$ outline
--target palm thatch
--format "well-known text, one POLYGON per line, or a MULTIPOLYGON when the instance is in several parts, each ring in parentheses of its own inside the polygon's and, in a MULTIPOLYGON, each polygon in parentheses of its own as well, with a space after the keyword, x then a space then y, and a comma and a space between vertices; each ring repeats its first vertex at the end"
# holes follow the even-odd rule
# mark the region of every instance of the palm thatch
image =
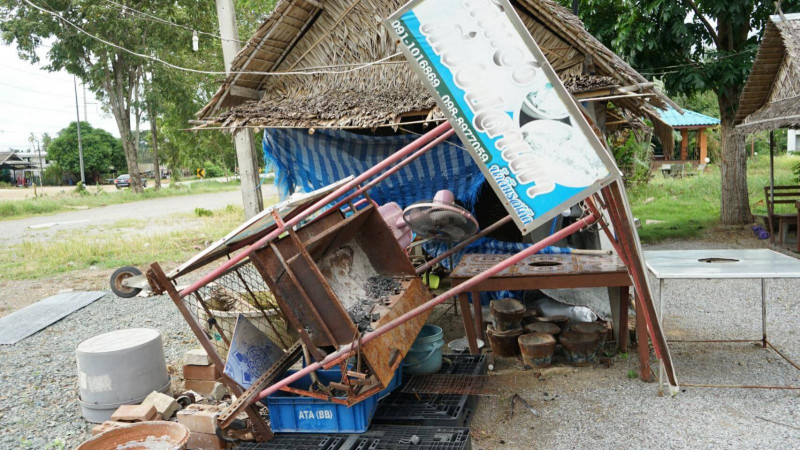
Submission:
MULTIPOLYGON (((381 21, 405 4, 404 0, 310 0, 280 0, 270 15, 233 61, 232 72, 246 72, 229 76, 211 100, 197 115, 206 124, 233 128, 245 126, 309 128, 313 127, 366 128, 395 124, 405 117, 416 116, 424 120, 443 120, 433 100, 401 55, 390 57, 399 51, 381 21), (369 61, 385 60, 354 71, 342 73, 369 61), (293 72, 288 75, 270 75, 270 73, 293 72)), ((518 13, 554 68, 572 92, 613 92, 621 86, 645 86, 646 80, 622 60, 587 32, 578 18, 552 0, 521 0, 515 3, 518 13)), ((647 95, 613 100, 618 108, 631 112, 635 116, 653 116, 651 106, 663 107, 668 100, 650 85, 639 90, 647 95)))
POLYGON ((777 15, 770 18, 751 73, 743 90, 735 122, 740 133, 749 133, 787 127, 800 128, 800 14, 790 14, 784 16, 786 20, 777 15))

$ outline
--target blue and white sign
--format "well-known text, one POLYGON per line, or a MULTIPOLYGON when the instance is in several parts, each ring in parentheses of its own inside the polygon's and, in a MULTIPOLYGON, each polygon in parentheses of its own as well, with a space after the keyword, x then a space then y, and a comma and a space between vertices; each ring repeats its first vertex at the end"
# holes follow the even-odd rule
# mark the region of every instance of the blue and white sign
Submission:
POLYGON ((433 94, 444 113, 523 233, 527 233, 566 209, 589 196, 619 176, 618 169, 507 0, 414 0, 389 18, 387 25, 399 41, 399 46, 433 94))

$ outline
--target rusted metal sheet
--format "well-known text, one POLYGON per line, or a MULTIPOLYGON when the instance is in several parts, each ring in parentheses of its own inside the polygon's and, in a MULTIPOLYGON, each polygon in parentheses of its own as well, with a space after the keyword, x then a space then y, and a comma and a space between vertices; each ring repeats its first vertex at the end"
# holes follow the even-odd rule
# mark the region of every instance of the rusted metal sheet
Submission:
MULTIPOLYGON (((431 311, 429 310, 365 344, 362 353, 367 364, 383 386, 388 385, 394 374, 394 368, 404 358, 426 321, 431 311)), ((379 320, 373 323, 373 328, 377 328, 430 300, 432 296, 419 278, 415 276, 402 282, 402 294, 390 298, 390 304, 379 320)))

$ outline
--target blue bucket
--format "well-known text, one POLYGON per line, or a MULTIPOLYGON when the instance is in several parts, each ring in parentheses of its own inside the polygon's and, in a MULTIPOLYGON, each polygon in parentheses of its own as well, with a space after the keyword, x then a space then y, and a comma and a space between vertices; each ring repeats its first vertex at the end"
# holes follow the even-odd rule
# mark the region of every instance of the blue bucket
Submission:
POLYGON ((403 373, 407 374, 416 375, 430 374, 438 372, 442 365, 442 349, 444 345, 443 331, 440 327, 433 325, 424 325, 421 330, 403 361, 403 373))

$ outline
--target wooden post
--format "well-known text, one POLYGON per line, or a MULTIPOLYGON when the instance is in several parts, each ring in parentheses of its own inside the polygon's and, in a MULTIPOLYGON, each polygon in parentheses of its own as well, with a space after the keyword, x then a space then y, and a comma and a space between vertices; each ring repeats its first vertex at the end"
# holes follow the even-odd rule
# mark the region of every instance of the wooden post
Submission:
POLYGON ((707 135, 704 128, 700 128, 698 131, 698 139, 700 150, 699 164, 705 164, 707 156, 707 135))
POLYGON ((681 144, 681 160, 685 162, 688 158, 688 146, 689 142, 688 129, 682 129, 681 132, 682 139, 681 144))

